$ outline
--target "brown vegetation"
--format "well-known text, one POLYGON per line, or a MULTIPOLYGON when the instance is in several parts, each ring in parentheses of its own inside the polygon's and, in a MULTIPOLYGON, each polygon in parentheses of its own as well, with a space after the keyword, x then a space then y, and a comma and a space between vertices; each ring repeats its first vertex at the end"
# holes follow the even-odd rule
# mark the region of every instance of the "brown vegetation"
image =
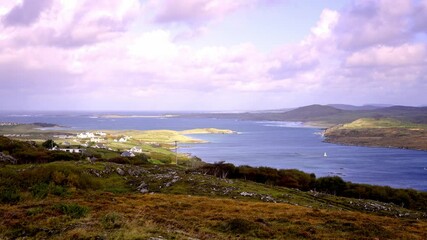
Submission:
POLYGON ((147 239, 154 236, 160 239, 185 239, 189 238, 208 239, 344 239, 426 239, 427 221, 402 219, 378 216, 348 211, 324 210, 297 206, 281 203, 269 203, 179 195, 155 194, 139 194, 115 195, 105 193, 95 195, 89 194, 77 196, 67 199, 61 199, 57 197, 50 197, 46 199, 28 201, 19 205, 0 205, 0 238, 17 238, 26 236, 31 238, 74 239, 147 239))

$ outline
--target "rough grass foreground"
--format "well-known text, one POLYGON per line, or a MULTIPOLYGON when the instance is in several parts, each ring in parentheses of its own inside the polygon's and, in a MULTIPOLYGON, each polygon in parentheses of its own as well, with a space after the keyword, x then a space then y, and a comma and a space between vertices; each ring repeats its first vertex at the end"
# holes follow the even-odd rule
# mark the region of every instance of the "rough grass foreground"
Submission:
POLYGON ((349 211, 327 210, 322 210, 279 203, 267 203, 238 200, 180 195, 160 194, 138 194, 116 195, 109 193, 98 193, 81 195, 66 199, 52 196, 42 200, 29 200, 17 205, 0 205, 0 239, 13 239, 25 236, 36 239, 157 239, 427 239, 427 222, 419 220, 387 217, 349 211))

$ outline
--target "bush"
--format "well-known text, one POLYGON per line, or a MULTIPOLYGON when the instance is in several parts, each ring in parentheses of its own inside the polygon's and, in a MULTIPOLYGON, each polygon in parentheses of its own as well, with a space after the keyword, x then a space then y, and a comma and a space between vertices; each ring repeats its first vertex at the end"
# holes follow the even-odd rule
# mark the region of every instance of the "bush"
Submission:
POLYGON ((60 212, 73 218, 80 218, 86 216, 89 211, 89 210, 87 207, 78 205, 73 203, 74 204, 60 204, 56 206, 56 210, 57 208, 60 212))
POLYGON ((102 226, 106 229, 110 229, 119 228, 122 226, 121 216, 117 213, 113 212, 114 213, 109 213, 103 216, 101 220, 101 222, 102 226))
POLYGON ((41 199, 46 198, 49 193, 49 185, 47 183, 43 183, 43 182, 35 185, 31 188, 31 192, 33 196, 33 197, 41 199))
POLYGON ((65 196, 69 193, 68 192, 67 188, 59 185, 51 184, 50 183, 49 189, 50 193, 54 194, 52 195, 61 196, 65 196))
POLYGON ((316 190, 336 195, 341 195, 346 189, 346 182, 341 178, 337 176, 333 176, 331 177, 322 177, 317 179, 315 184, 316 190))
POLYGON ((42 146, 47 149, 50 149, 56 146, 59 146, 51 139, 49 139, 42 143, 42 146))
POLYGON ((0 186, 0 203, 15 203, 19 202, 21 198, 19 192, 17 188, 12 186, 0 186))
POLYGON ((244 234, 248 233, 252 230, 258 228, 258 226, 252 222, 249 221, 244 219, 239 218, 235 218, 230 220, 229 220, 221 224, 220 223, 219 229, 224 232, 228 233, 239 234, 244 234))

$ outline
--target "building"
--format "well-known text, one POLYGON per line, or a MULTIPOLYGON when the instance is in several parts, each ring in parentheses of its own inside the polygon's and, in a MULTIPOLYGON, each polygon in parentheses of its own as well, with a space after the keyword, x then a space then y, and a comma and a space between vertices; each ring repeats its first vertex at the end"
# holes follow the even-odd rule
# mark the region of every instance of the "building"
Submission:
POLYGON ((138 146, 136 146, 132 147, 129 151, 135 153, 142 153, 142 148, 138 146))
POLYGON ((95 137, 93 137, 89 140, 92 142, 98 143, 104 141, 104 139, 95 137))
POLYGON ((77 138, 93 138, 96 136, 92 133, 90 132, 87 132, 83 133, 79 133, 77 136, 77 138))
POLYGON ((93 146, 91 147, 95 148, 102 149, 107 149, 107 146, 106 145, 101 143, 98 143, 93 146))
POLYGON ((135 154, 129 151, 126 151, 122 153, 121 156, 124 157, 135 157, 135 154))
POLYGON ((55 146, 56 147, 54 147, 51 149, 48 150, 53 151, 62 151, 72 153, 82 153, 83 151, 83 149, 69 148, 59 148, 55 146))

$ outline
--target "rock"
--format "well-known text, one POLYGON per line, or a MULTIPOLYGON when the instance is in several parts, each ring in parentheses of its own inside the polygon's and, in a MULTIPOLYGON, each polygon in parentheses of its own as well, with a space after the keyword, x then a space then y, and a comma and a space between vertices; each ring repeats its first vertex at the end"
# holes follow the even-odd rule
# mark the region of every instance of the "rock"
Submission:
POLYGON ((141 182, 139 186, 138 185, 137 190, 141 193, 147 193, 149 192, 148 187, 148 186, 145 182, 141 182))
POLYGON ((241 192, 240 195, 243 196, 250 196, 251 197, 255 195, 254 193, 245 192, 241 192))
POLYGON ((150 240, 162 240, 166 239, 161 236, 157 236, 159 237, 153 237, 147 238, 150 240))
POLYGON ((125 175, 124 169, 123 171, 121 168, 117 168, 116 170, 117 174, 121 175, 121 176, 125 175))
POLYGON ((0 163, 11 164, 17 164, 17 159, 15 159, 15 158, 11 156, 0 152, 0 163))

